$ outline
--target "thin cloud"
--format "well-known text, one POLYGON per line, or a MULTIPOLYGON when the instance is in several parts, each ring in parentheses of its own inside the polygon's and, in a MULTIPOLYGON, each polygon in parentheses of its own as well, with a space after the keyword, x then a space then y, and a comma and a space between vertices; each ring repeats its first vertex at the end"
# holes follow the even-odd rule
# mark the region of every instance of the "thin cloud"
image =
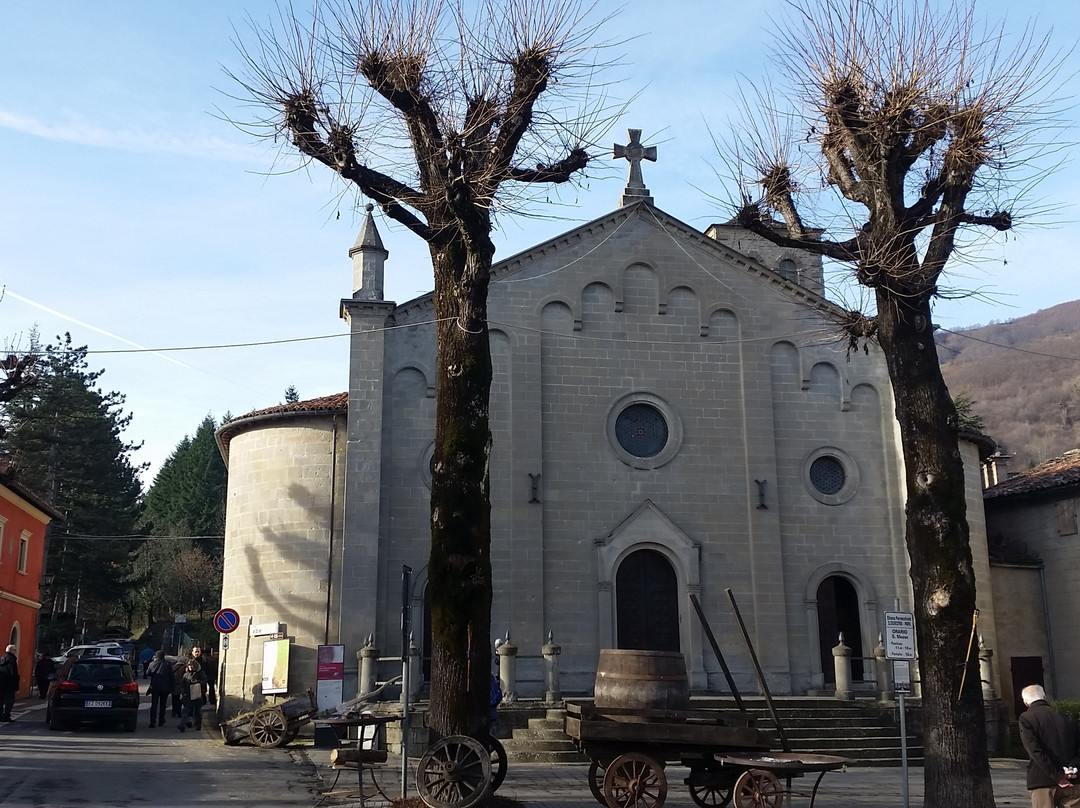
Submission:
MULTIPOLYGON (((3 294, 60 319, 95 332, 133 347, 143 350, 149 350, 140 344, 103 329, 84 322, 18 294, 4 287, 3 294)), ((155 351, 149 351, 154 355, 187 369, 191 369, 191 366, 166 354, 155 351)))
POLYGON ((54 123, 8 110, 0 109, 0 128, 47 140, 92 147, 135 152, 176 154, 204 158, 214 158, 231 161, 265 163, 265 157, 257 148, 215 137, 195 137, 142 129, 111 129, 76 117, 54 123))

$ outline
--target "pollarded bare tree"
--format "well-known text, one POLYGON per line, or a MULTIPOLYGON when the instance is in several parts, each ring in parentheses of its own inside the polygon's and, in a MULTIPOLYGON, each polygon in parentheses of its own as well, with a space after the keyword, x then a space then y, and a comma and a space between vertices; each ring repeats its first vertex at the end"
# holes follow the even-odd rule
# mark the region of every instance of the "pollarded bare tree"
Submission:
POLYGON ((429 725, 442 734, 485 734, 489 707, 491 577, 489 479, 489 394, 492 376, 487 318, 487 295, 494 248, 491 236, 495 215, 524 204, 538 184, 567 183, 589 163, 590 133, 606 127, 603 96, 593 98, 597 68, 589 45, 599 23, 586 22, 578 0, 333 0, 318 4, 313 18, 302 20, 290 7, 270 27, 253 26, 253 41, 239 47, 249 70, 238 80, 266 117, 257 122, 266 136, 283 137, 306 159, 326 166, 381 207, 383 213, 427 242, 433 267, 437 339, 436 437, 431 492, 431 544, 428 573, 433 642, 429 725))
POLYGON ((1015 47, 1005 47, 1005 31, 979 31, 971 5, 940 6, 923 0, 794 0, 790 24, 778 34, 777 62, 784 89, 756 93, 761 106, 749 105, 745 132, 723 156, 740 180, 739 223, 777 244, 802 248, 851 267, 858 282, 874 293, 874 314, 853 311, 839 324, 852 349, 865 340, 875 340, 883 351, 892 382, 906 472, 906 538, 914 596, 925 725, 925 797, 927 807, 993 807, 977 658, 968 654, 976 593, 966 513, 964 471, 957 440, 957 413, 941 374, 933 337, 932 304, 942 294, 941 275, 969 232, 1008 231, 1015 224, 1010 189, 1028 185, 1009 181, 1013 169, 1033 167, 1032 159, 1047 150, 1037 140, 1056 120, 1051 104, 1056 63, 1042 41, 1020 31, 1015 47), (806 226, 803 216, 811 203, 819 217, 831 210, 842 225, 821 231, 806 226), (773 98, 785 98, 787 111, 778 110, 773 98), (814 190, 832 196, 821 203, 814 190))

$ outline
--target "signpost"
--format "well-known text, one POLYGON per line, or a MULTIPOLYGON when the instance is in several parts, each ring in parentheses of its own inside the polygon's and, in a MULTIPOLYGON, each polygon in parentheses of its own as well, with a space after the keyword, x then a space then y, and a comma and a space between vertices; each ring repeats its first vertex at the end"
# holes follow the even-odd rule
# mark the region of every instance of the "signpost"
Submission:
POLYGON ((215 615, 213 619, 213 623, 217 631, 222 634, 228 634, 236 630, 239 624, 240 619, 237 611, 230 608, 221 608, 215 615))
POLYGON ((215 614, 212 623, 220 635, 221 661, 217 673, 217 691, 220 708, 224 708, 225 695, 224 690, 227 650, 229 646, 229 634, 236 630, 240 622, 239 614, 234 608, 222 608, 215 614))
POLYGON ((884 635, 886 658, 893 661, 893 687, 898 699, 899 708, 901 743, 902 799, 905 808, 909 806, 905 695, 911 691, 910 672, 910 661, 916 659, 915 630, 913 613, 893 611, 884 613, 884 635))
POLYGON ((912 613, 904 612, 885 612, 885 640, 886 658, 892 660, 912 660, 916 658, 915 650, 914 617, 912 613))

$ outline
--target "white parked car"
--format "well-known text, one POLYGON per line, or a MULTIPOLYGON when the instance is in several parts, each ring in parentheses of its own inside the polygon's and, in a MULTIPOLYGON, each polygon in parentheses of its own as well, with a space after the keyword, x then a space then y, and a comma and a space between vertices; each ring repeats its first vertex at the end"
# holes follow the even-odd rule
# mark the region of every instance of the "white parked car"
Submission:
POLYGON ((71 657, 91 657, 96 656, 117 657, 122 658, 125 656, 122 648, 119 644, 113 643, 102 643, 104 644, 82 645, 74 646, 64 652, 60 655, 53 658, 54 662, 61 664, 71 657))

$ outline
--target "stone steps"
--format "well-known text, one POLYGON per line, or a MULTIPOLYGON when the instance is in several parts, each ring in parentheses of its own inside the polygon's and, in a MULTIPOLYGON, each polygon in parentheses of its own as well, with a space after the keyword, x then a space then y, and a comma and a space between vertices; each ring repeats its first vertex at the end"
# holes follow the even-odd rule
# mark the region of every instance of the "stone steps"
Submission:
MULTIPOLYGON (((880 706, 873 702, 845 702, 824 698, 782 697, 773 701, 789 743, 794 750, 849 758, 853 765, 900 766, 901 756, 898 728, 894 725, 892 708, 880 706)), ((587 759, 578 752, 563 730, 563 711, 529 706, 520 702, 504 711, 512 717, 514 726, 510 736, 501 739, 511 762, 581 762, 587 759)), ((762 699, 743 700, 757 728, 773 736, 775 750, 781 747, 772 716, 762 699)), ((921 738, 909 733, 907 754, 909 765, 922 765, 921 738)), ((728 711, 736 709, 733 701, 717 699, 694 699, 693 709, 713 708, 728 711)))

